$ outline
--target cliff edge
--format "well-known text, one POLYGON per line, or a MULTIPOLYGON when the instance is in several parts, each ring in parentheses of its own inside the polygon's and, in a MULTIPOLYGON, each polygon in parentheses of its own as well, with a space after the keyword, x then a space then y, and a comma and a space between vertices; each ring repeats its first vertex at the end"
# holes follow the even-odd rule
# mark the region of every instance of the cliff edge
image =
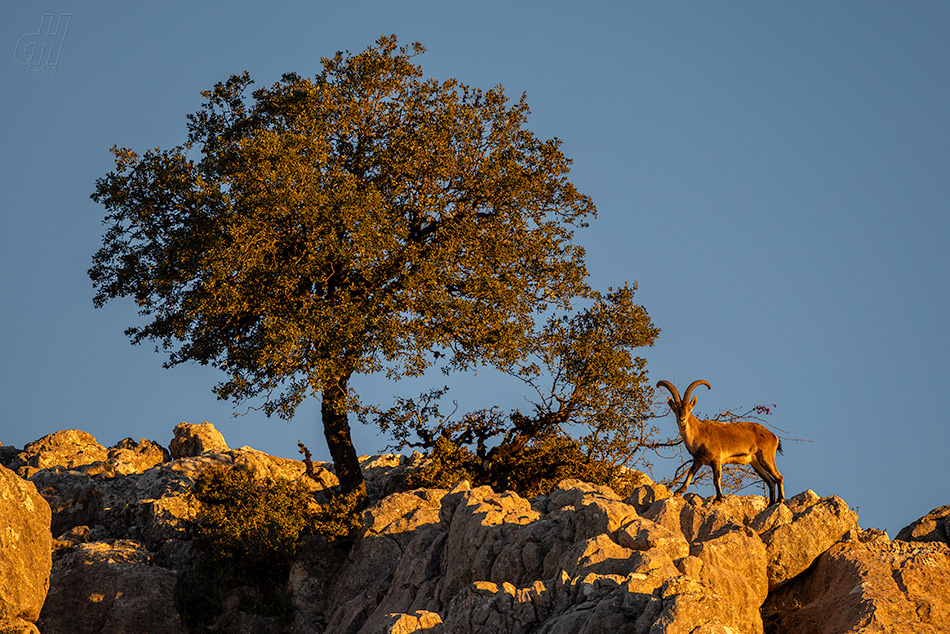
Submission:
POLYGON ((327 503, 326 489, 337 483, 328 464, 316 464, 311 476, 302 462, 274 457, 247 447, 232 450, 212 424, 176 426, 169 450, 152 441, 127 439, 108 449, 84 432, 69 429, 45 436, 19 451, 4 446, 0 452, 0 510, 4 517, 0 558, 0 632, 164 634, 203 631, 292 634, 482 633, 662 633, 719 634, 887 632, 950 633, 950 506, 934 510, 890 539, 883 532, 859 528, 857 514, 841 499, 805 491, 772 508, 760 496, 730 496, 720 505, 694 494, 674 498, 663 485, 647 482, 622 499, 609 488, 573 480, 562 481, 549 495, 529 499, 460 482, 452 489, 400 490, 401 479, 422 457, 374 456, 361 459, 372 501, 353 539, 332 542, 318 535, 303 538, 280 590, 291 609, 278 617, 256 609, 252 588, 234 587, 215 606, 214 624, 197 627, 186 612, 197 555, 195 538, 202 505, 191 492, 199 476, 210 467, 246 472, 261 481, 295 481, 316 509, 327 503))

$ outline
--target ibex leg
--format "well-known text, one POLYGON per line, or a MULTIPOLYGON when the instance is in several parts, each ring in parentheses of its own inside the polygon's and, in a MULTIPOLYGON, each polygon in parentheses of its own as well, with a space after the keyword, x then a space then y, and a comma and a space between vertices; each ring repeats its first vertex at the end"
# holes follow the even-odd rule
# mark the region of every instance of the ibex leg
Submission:
POLYGON ((702 466, 702 463, 698 459, 694 459, 685 481, 674 493, 678 495, 684 493, 687 489, 695 475, 702 466))

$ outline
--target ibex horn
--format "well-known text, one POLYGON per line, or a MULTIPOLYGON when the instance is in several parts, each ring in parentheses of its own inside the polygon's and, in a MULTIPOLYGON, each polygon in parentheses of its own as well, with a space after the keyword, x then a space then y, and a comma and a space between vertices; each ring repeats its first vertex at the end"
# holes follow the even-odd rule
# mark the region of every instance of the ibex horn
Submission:
POLYGON ((703 380, 697 380, 692 383, 689 386, 686 390, 683 399, 684 402, 688 402, 688 400, 693 389, 699 385, 704 385, 711 390, 711 386, 707 381, 703 380))
POLYGON ((670 391, 672 395, 675 402, 681 402, 680 397, 678 391, 674 385, 670 382, 666 380, 661 380, 657 382, 656 387, 664 387, 670 391))

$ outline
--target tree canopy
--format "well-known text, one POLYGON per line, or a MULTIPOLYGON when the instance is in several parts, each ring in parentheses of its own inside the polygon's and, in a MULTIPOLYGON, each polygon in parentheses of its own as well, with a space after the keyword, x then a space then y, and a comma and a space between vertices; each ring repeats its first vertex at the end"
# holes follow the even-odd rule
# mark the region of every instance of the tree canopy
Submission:
POLYGON ((421 486, 452 486, 460 477, 501 489, 512 489, 529 496, 546 493, 563 478, 576 478, 606 484, 620 490, 633 484, 628 467, 649 467, 647 450, 656 450, 671 444, 653 424, 652 390, 647 377, 645 360, 634 355, 634 349, 652 345, 659 333, 643 307, 633 303, 635 287, 626 286, 596 295, 590 305, 574 314, 550 316, 518 361, 499 369, 525 383, 529 410, 505 413, 492 406, 461 415, 443 415, 439 405, 448 388, 430 390, 416 398, 399 398, 394 406, 385 410, 378 407, 364 408, 359 414, 393 436, 399 448, 408 446, 426 449, 430 459, 425 467, 409 479, 421 486))
POLYGON ((480 363, 514 369, 545 340, 552 346, 573 327, 566 321, 541 333, 535 325, 553 311, 570 310, 575 299, 600 297, 588 285, 583 249, 573 243, 573 232, 596 214, 595 206, 568 181, 570 164, 557 139, 541 140, 525 127, 529 110, 525 97, 511 101, 500 86, 484 91, 451 80, 426 79, 414 58, 425 51, 421 45, 398 46, 394 35, 358 54, 340 53, 322 60, 323 71, 311 79, 290 73, 271 86, 252 91, 247 71, 214 86, 197 112, 188 116, 187 137, 180 146, 138 152, 114 147, 116 168, 98 181, 92 199, 106 207, 106 231, 90 271, 97 307, 119 296, 135 299, 142 321, 126 330, 133 344, 152 339, 167 356, 166 367, 192 361, 221 369, 228 378, 213 388, 219 397, 237 402, 262 398, 264 411, 289 420, 305 397, 319 394, 324 432, 344 492, 365 490, 347 420, 357 401, 349 386, 353 374, 388 372, 392 376, 418 375, 437 362, 447 370, 463 370, 480 363))

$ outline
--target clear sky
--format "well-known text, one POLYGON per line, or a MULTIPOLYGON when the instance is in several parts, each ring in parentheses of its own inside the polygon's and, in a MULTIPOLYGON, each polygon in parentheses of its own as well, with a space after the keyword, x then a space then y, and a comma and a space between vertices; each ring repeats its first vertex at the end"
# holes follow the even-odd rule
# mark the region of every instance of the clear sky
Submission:
MULTIPOLYGON (((344 49, 358 53, 385 33, 428 47, 420 61, 428 75, 487 89, 500 83, 513 98, 525 91, 533 112, 527 126, 544 139, 557 136, 574 162, 572 180, 598 206, 599 218, 576 238, 587 248, 591 282, 598 288, 638 281, 638 297, 662 332, 656 346, 642 351, 654 382, 663 377, 681 385, 702 377, 714 387, 699 394, 701 411, 775 403, 773 421, 790 439, 778 461, 789 496, 809 488, 822 495, 839 495, 859 511, 862 525, 896 531, 935 507, 950 503, 947 469, 950 434, 947 314, 950 307, 950 4, 943 2, 412 2, 90 2, 8 0, 0 5, 0 214, 0 334, 0 443, 19 446, 57 429, 82 428, 108 446, 128 436, 168 443, 176 423, 212 421, 234 447, 245 445, 295 459, 298 438, 327 460, 316 402, 308 403, 290 424, 252 412, 234 420, 232 405, 216 400, 210 389, 222 376, 195 365, 166 370, 150 345, 131 347, 122 332, 137 319, 130 300, 94 310, 86 271, 100 243, 104 210, 89 199, 95 180, 113 168, 109 147, 169 147, 185 140, 185 117, 201 104, 200 91, 246 69, 260 86, 273 83, 285 72, 315 75, 322 57, 344 49)), ((454 396, 466 407, 524 407, 523 388, 482 374, 458 381, 454 396)), ((359 384, 364 400, 389 403, 394 393, 416 394, 419 386, 370 379, 359 384)), ((382 451, 389 442, 371 429, 356 428, 354 438, 360 454, 382 451)), ((656 466, 659 478, 680 464, 666 460, 656 466)), ((668 416, 659 423, 672 434, 676 423, 668 416)))

